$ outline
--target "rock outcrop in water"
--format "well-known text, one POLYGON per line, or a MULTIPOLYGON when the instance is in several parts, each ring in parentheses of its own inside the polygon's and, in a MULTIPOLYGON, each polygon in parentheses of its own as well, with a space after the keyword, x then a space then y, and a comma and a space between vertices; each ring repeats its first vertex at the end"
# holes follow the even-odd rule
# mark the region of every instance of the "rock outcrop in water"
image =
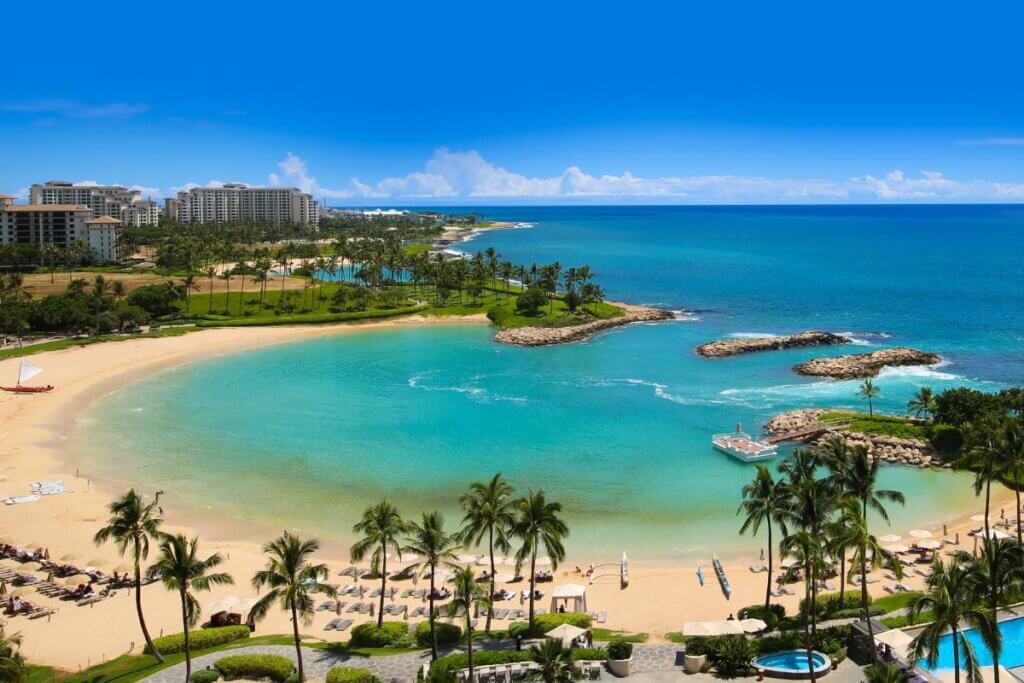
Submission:
MULTIPOLYGON (((808 443, 813 446, 822 448, 831 437, 837 436, 843 440, 847 447, 864 446, 871 457, 887 463, 918 467, 937 467, 950 468, 951 464, 943 463, 941 458, 927 442, 912 439, 873 435, 851 432, 840 426, 829 433, 810 438, 808 443)), ((810 408, 785 412, 773 416, 764 426, 764 433, 770 437, 777 437, 806 430, 819 424, 822 416, 828 411, 816 408, 810 408)))
POLYGON ((732 339, 720 340, 703 344, 695 348, 698 354, 707 358, 719 358, 756 352, 829 345, 846 344, 851 342, 850 338, 828 332, 806 331, 785 336, 732 339))
POLYGON ((495 335, 494 340, 501 343, 524 346, 540 346, 567 343, 585 340, 598 332, 637 322, 649 322, 673 319, 672 313, 664 310, 644 307, 618 304, 625 310, 623 315, 617 317, 597 320, 579 325, 560 327, 523 327, 501 330, 495 335))
POLYGON ((883 367, 936 365, 941 359, 937 354, 904 347, 898 347, 867 353, 815 359, 796 365, 793 370, 801 375, 827 377, 837 379, 855 379, 876 377, 883 367))

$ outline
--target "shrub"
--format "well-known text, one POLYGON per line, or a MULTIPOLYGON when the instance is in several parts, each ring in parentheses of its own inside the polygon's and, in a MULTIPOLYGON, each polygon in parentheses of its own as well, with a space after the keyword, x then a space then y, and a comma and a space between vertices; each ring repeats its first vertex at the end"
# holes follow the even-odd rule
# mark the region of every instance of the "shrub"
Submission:
POLYGON ((621 639, 617 639, 610 642, 608 646, 607 653, 608 659, 617 660, 622 660, 631 659, 633 648, 633 644, 621 639))
POLYGON ((879 663, 864 668, 864 674, 865 678, 868 683, 902 683, 908 679, 908 676, 899 665, 888 663, 879 663))
MULTIPOLYGON (((790 650, 803 650, 806 645, 804 633, 797 631, 790 631, 760 639, 757 650, 762 654, 767 654, 790 650)), ((848 641, 851 631, 850 626, 837 626, 819 630, 816 635, 813 645, 814 649, 831 655, 843 649, 848 641)))
POLYGON ((291 659, 283 656, 264 654, 246 654, 225 657, 217 661, 214 666, 219 673, 227 680, 242 678, 247 679, 269 679, 277 683, 285 683, 292 674, 295 667, 291 659))
MULTIPOLYGON (((238 625, 190 631, 189 636, 191 650, 199 650, 221 645, 250 637, 249 627, 242 625, 238 625)), ((161 654, 172 654, 184 652, 184 633, 177 633, 153 639, 154 645, 161 654)), ((147 645, 143 652, 150 654, 150 650, 147 645)))
POLYGON ((959 429, 950 425, 942 424, 934 426, 931 433, 930 442, 934 449, 945 458, 953 456, 959 452, 963 445, 963 436, 959 429))
MULTIPOLYGON (((860 618, 862 610, 859 606, 858 608, 842 609, 830 614, 830 618, 835 619, 860 618)), ((877 606, 869 606, 869 614, 872 616, 880 616, 886 614, 887 610, 883 607, 877 606)))
POLYGON ((720 639, 716 645, 714 653, 709 657, 713 662, 719 674, 727 676, 746 674, 756 653, 754 643, 743 636, 727 636, 720 639))
POLYGON ((412 643, 409 633, 408 625, 402 621, 385 621, 379 629, 374 621, 356 626, 351 633, 351 647, 371 647, 375 648, 404 647, 412 643))
POLYGON ((517 297, 515 306, 517 312, 527 315, 535 315, 541 307, 547 304, 548 300, 547 296, 539 287, 531 286, 528 290, 517 297))
POLYGON ((512 622, 508 628, 508 634, 509 638, 514 640, 518 637, 527 637, 529 632, 529 624, 526 622, 512 622))
POLYGON ((368 669, 351 667, 335 666, 329 670, 324 683, 373 683, 373 675, 368 669))
MULTIPOLYGON (((846 593, 842 600, 838 593, 831 593, 817 596, 815 603, 816 607, 816 612, 819 617, 831 617, 841 610, 859 610, 861 606, 861 595, 857 592, 850 591, 846 593)), ((802 614, 806 610, 806 601, 802 599, 800 602, 799 609, 802 614)), ((869 596, 869 606, 872 598, 869 596)))
POLYGON ((591 619, 588 614, 567 612, 565 613, 549 613, 535 616, 535 628, 538 635, 543 634, 563 624, 569 624, 580 628, 587 629, 591 627, 591 619))
POLYGON ((219 679, 220 675, 218 671, 214 669, 206 669, 198 671, 192 673, 189 680, 190 683, 213 683, 219 679))
POLYGON ((772 603, 766 613, 763 604, 752 605, 740 609, 738 613, 738 619, 744 619, 753 618, 765 621, 768 630, 774 630, 782 621, 786 616, 786 611, 783 605, 772 603))
MULTIPOLYGON (((438 647, 447 647, 455 645, 461 641, 462 635, 461 628, 457 625, 445 622, 435 621, 435 634, 438 647)), ((431 647, 431 638, 429 620, 418 624, 415 631, 415 639, 418 646, 425 647, 431 647)))
POLYGON ((571 653, 572 658, 574 661, 583 660, 605 660, 608 656, 608 651, 602 648, 572 648, 571 653))
MULTIPOLYGON (((440 657, 431 664, 429 672, 428 681, 443 681, 452 680, 456 672, 468 667, 468 655, 464 653, 456 653, 440 657)), ((530 661, 531 655, 529 651, 501 650, 482 650, 474 652, 474 666, 487 666, 530 661)))

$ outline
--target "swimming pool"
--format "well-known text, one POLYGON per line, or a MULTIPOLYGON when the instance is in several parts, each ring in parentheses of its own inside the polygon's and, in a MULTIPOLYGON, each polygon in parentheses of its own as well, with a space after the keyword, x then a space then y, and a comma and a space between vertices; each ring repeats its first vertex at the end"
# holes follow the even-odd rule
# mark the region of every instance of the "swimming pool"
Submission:
MULTIPOLYGON (((999 664, 1007 668, 1024 665, 1024 616, 1000 622, 999 629, 1002 635, 1002 650, 999 664)), ((967 639, 973 647, 981 666, 991 666, 993 662, 991 653, 984 644, 977 629, 971 629, 966 632, 967 639)), ((937 665, 931 670, 936 671, 947 669, 953 669, 953 649, 951 643, 952 636, 949 634, 942 637, 939 644, 939 655, 937 665)), ((925 661, 921 660, 917 663, 924 668, 928 668, 925 661)))
MULTIPOLYGON (((792 650, 758 656, 754 661, 754 666, 764 670, 765 674, 788 678, 809 678, 810 667, 808 665, 808 658, 806 650, 792 650)), ((816 674, 820 674, 829 670, 831 663, 830 658, 821 652, 812 652, 811 659, 816 674)))

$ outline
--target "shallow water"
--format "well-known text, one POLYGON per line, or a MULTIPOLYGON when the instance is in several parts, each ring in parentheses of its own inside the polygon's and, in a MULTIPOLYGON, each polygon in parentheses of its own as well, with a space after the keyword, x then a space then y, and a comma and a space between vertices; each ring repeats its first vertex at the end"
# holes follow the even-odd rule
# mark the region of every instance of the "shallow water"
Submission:
MULTIPOLYGON (((684 320, 619 329, 582 344, 530 350, 491 343, 492 328, 481 326, 410 328, 321 338, 186 366, 128 386, 97 405, 79 435, 83 470, 144 484, 246 518, 344 538, 362 506, 387 494, 409 515, 438 506, 455 522, 454 499, 468 482, 502 470, 517 487, 542 487, 565 505, 573 528, 569 549, 682 560, 751 550, 757 542, 737 535, 740 488, 755 470, 710 449, 710 435, 741 423, 753 431, 774 412, 809 405, 857 407, 856 382, 815 381, 792 374, 791 366, 810 357, 902 344, 936 350, 949 360, 943 367, 886 371, 877 382, 884 392, 876 407, 897 412, 922 384, 938 390, 961 384, 990 388, 1020 381, 1023 279, 1018 261, 1024 223, 1019 209, 900 207, 893 209, 517 209, 506 216, 538 223, 535 229, 487 233, 464 249, 489 246, 526 263, 549 255, 567 265, 590 262, 612 298, 699 310, 684 320), (712 361, 698 358, 691 349, 701 342, 727 335, 778 333, 810 328, 852 332, 858 343, 837 349, 797 350, 712 361)), ((908 507, 893 511, 895 533, 923 524, 944 522, 970 506, 973 495, 963 475, 887 466, 882 483, 907 493, 908 507)))

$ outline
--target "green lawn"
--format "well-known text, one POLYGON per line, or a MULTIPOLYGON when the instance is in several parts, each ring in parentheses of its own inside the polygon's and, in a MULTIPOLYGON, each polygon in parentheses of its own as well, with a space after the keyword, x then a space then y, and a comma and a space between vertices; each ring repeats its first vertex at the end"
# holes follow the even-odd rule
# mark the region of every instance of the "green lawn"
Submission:
POLYGON ((884 596, 872 601, 872 607, 880 607, 885 609, 887 613, 895 611, 907 607, 912 600, 922 595, 921 592, 911 591, 884 596))
POLYGON ((622 640, 633 643, 645 643, 648 639, 648 634, 644 633, 632 633, 597 627, 591 629, 594 640, 598 642, 609 642, 615 640, 622 640))
MULTIPOLYGON (((129 683, 140 680, 184 661, 183 653, 165 656, 166 662, 161 665, 150 655, 124 655, 77 673, 60 672, 48 667, 32 666, 30 683, 42 683, 46 681, 59 681, 63 683, 95 683, 106 682, 129 683)), ((412 652, 420 652, 423 648, 350 648, 347 643, 334 643, 313 639, 304 639, 303 643, 305 647, 347 654, 356 657, 392 656, 412 652)), ((291 635, 258 636, 203 650, 192 652, 193 658, 212 653, 259 645, 283 645, 292 646, 294 642, 291 635)))
POLYGON ((849 431, 870 435, 917 439, 927 441, 928 437, 928 421, 876 414, 872 417, 865 413, 849 411, 831 411, 825 413, 820 420, 825 421, 850 420, 849 431))

